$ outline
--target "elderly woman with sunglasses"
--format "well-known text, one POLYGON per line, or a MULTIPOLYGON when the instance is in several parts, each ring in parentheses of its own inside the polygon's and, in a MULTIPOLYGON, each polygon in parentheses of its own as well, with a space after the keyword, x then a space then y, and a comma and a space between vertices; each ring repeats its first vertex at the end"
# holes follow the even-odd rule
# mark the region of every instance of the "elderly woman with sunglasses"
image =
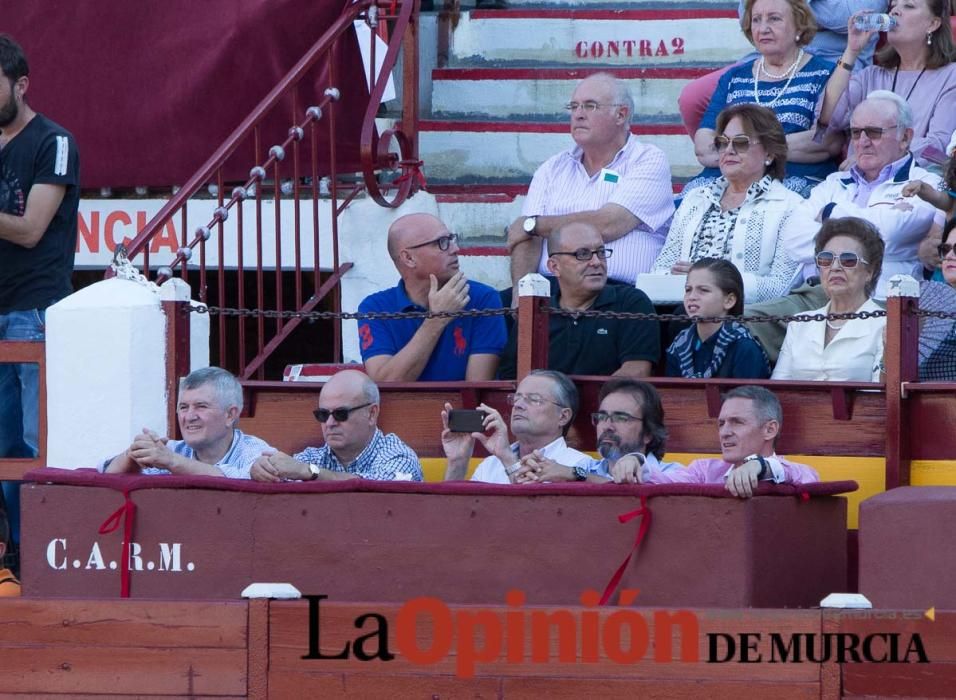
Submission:
MULTIPOLYGON (((790 322, 776 367, 772 379, 848 381, 879 381, 884 339, 885 317, 790 322)), ((878 231, 870 222, 854 217, 827 219, 815 237, 816 263, 820 273, 821 284, 829 300, 825 307, 801 315, 877 312, 882 309, 871 299, 882 268, 884 243, 878 231)))
POLYGON ((674 216, 666 241, 652 271, 659 274, 686 274, 694 262, 705 257, 725 259, 736 265, 743 277, 746 303, 751 304, 779 297, 788 293, 799 274, 799 267, 779 243, 782 236, 793 237, 805 236, 817 228, 804 207, 802 198, 784 187, 783 181, 787 152, 787 142, 783 129, 773 112, 764 107, 751 104, 738 104, 726 108, 718 117, 714 148, 718 154, 721 176, 708 185, 688 192, 674 216))

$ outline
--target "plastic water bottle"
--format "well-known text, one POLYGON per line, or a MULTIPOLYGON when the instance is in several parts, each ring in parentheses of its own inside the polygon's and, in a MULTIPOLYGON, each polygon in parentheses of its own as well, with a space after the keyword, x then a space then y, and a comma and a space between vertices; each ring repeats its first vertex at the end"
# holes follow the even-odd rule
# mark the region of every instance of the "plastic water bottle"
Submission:
POLYGON ((855 18, 854 23, 855 27, 861 31, 870 31, 887 32, 891 31, 897 26, 897 22, 896 18, 888 14, 882 13, 866 13, 855 18))

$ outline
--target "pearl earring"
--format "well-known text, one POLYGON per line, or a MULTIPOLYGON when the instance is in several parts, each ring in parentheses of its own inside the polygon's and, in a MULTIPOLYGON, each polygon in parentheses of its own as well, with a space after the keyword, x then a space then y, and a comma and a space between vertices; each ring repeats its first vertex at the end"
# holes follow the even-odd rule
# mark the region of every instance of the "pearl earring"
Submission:
POLYGON ((931 46, 932 42, 932 34, 928 31, 926 37, 926 42, 927 46, 931 46))
POLYGON ((764 166, 770 166, 773 161, 771 160, 766 160, 764 164, 766 165, 764 166))
POLYGON ((800 40, 801 35, 800 34, 796 34, 795 39, 795 41, 799 42, 800 40))

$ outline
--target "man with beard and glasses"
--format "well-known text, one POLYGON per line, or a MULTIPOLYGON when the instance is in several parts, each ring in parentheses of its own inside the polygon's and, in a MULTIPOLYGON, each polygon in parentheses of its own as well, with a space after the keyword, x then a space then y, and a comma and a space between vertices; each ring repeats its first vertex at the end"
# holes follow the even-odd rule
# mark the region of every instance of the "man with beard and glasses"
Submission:
MULTIPOLYGON (((77 147, 71 134, 36 111, 25 101, 30 82, 28 62, 22 49, 10 36, 0 33, 0 262, 0 340, 43 341, 46 308, 70 293, 76 241, 79 194, 79 169, 77 147)), ((0 363, 0 457, 32 457, 37 454, 39 369, 36 364, 0 363)), ((16 482, 2 483, 14 541, 19 541, 19 498, 16 482)))
POLYGON ((525 459, 535 456, 539 459, 551 459, 573 463, 587 459, 587 455, 566 445, 565 437, 578 409, 578 392, 572 381, 563 373, 547 370, 534 370, 520 382, 515 393, 508 396, 512 409, 509 426, 517 442, 509 443, 508 430, 504 419, 498 411, 484 404, 478 407, 485 413, 483 433, 452 432, 449 428, 448 414, 453 408, 449 403, 442 412, 443 430, 441 440, 448 461, 445 480, 463 480, 477 439, 491 455, 479 464, 471 479, 475 481, 500 484, 514 483, 525 459))
POLYGON ((589 457, 569 466, 547 459, 533 456, 526 460, 517 477, 520 483, 542 481, 587 481, 603 483, 612 478, 618 483, 638 481, 633 472, 617 469, 619 461, 627 462, 629 470, 667 472, 681 466, 676 463, 662 462, 667 434, 664 424, 664 413, 659 394, 653 386, 645 382, 625 377, 611 379, 604 384, 599 395, 599 410, 591 415, 596 430, 597 448, 603 459, 596 460, 589 457))

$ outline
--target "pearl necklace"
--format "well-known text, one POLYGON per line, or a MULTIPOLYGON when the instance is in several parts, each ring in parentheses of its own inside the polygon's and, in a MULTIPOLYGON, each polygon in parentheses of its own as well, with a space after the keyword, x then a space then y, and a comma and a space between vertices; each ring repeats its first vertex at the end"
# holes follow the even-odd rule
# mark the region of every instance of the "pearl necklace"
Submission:
POLYGON ((841 329, 846 325, 847 321, 845 320, 838 325, 834 324, 830 319, 826 319, 826 326, 832 330, 837 331, 841 329))
POLYGON ((761 105, 759 94, 759 76, 761 72, 772 78, 779 79, 787 78, 786 82, 773 99, 764 106, 771 108, 785 94, 795 75, 804 55, 803 49, 801 48, 794 63, 781 75, 776 75, 765 70, 765 60, 763 56, 757 61, 757 70, 754 76, 754 100, 756 104, 761 105))

